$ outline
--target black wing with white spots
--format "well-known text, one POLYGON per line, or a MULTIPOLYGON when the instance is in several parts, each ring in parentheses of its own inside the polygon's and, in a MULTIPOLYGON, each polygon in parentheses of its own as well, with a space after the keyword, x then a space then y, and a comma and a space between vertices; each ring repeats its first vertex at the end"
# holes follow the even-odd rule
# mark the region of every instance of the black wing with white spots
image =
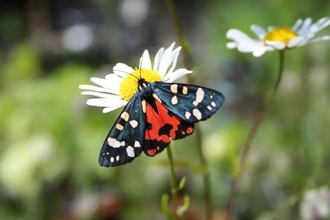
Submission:
POLYGON ((195 123, 199 121, 205 120, 212 116, 220 107, 224 101, 224 96, 219 92, 215 90, 208 88, 200 86, 188 84, 168 83, 160 82, 156 82, 151 84, 153 91, 159 98, 164 106, 170 111, 179 117, 183 120, 191 123, 195 123))
POLYGON ((118 166, 130 162, 142 152, 144 143, 145 129, 145 114, 142 109, 142 99, 139 94, 135 94, 130 100, 125 107, 111 129, 104 142, 99 156, 99 163, 101 166, 108 167, 118 166))

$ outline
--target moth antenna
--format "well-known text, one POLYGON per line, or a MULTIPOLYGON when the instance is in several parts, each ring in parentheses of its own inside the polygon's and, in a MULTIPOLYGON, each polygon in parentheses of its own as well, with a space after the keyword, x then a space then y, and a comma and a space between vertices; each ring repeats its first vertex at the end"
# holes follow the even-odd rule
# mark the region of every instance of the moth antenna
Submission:
POLYGON ((122 71, 120 71, 116 70, 119 72, 125 73, 130 76, 135 77, 133 78, 139 79, 139 78, 131 73, 129 73, 122 71))
POLYGON ((127 74, 137 79, 138 81, 139 79, 139 78, 131 73, 127 74))

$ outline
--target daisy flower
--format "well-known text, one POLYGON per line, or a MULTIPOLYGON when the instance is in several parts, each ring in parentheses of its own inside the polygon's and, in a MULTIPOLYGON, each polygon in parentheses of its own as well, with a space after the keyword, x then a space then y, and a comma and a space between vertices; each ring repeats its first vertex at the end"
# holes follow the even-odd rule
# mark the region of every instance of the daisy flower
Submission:
POLYGON ((92 77, 91 80, 95 85, 80 85, 79 88, 87 91, 82 92, 83 95, 89 95, 97 97, 97 98, 88 99, 86 103, 91 106, 103 107, 103 113, 107 113, 127 104, 127 103, 138 90, 138 79, 143 78, 150 83, 158 81, 172 82, 184 75, 191 73, 192 71, 182 68, 174 70, 176 66, 178 57, 181 47, 174 48, 175 43, 172 43, 168 49, 161 48, 156 54, 153 65, 150 58, 148 50, 144 51, 140 59, 140 63, 139 67, 134 69, 126 64, 118 63, 113 67, 113 73, 108 74, 103 78, 92 77))
POLYGON ((241 52, 245 52, 247 53, 251 52, 254 56, 258 57, 262 55, 267 51, 282 50, 302 46, 310 43, 327 40, 330 40, 330 36, 325 36, 314 38, 316 33, 320 31, 326 27, 330 25, 330 17, 326 17, 319 19, 316 23, 312 24, 312 19, 308 18, 304 20, 298 19, 294 25, 290 28, 285 26, 281 27, 270 27, 266 30, 261 27, 257 25, 251 25, 250 29, 257 35, 258 39, 251 38, 241 31, 236 29, 231 29, 227 31, 226 37, 234 41, 227 43, 227 48, 231 49, 236 48, 241 52))

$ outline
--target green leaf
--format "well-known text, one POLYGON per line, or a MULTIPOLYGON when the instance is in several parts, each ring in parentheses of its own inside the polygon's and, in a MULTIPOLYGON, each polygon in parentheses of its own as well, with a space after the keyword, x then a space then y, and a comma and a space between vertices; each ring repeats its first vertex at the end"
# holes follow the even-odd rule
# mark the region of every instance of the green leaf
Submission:
POLYGON ((170 216, 169 205, 169 195, 166 193, 164 193, 161 197, 161 209, 164 214, 168 217, 170 216))
POLYGON ((180 182, 178 186, 178 191, 183 189, 185 185, 186 181, 186 177, 183 177, 180 181, 180 182))

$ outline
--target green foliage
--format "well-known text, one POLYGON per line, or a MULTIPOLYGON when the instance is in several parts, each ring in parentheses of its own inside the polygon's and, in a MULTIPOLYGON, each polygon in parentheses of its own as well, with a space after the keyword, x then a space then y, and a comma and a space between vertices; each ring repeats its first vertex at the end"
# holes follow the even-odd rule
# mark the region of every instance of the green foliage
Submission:
MULTIPOLYGON (((106 135, 121 110, 104 115, 99 108, 93 108, 84 104, 87 98, 80 95, 79 84, 90 84, 89 78, 98 74, 103 67, 98 64, 72 59, 52 64, 50 69, 43 65, 48 62, 40 51, 39 42, 29 35, 23 24, 22 13, 8 11, 0 20, 0 41, 6 45, 0 45, 0 72, 0 219, 60 219, 68 209, 75 207, 80 215, 75 219, 101 219, 111 212, 124 219, 146 219, 169 216, 170 186, 166 154, 162 153, 153 158, 142 155, 131 164, 116 168, 100 168, 97 160, 100 148, 106 135), (81 208, 77 203, 91 206, 81 208), (92 210, 83 216, 85 210, 92 210)), ((258 219, 300 219, 299 204, 303 200, 305 191, 329 184, 330 132, 330 110, 329 41, 287 51, 285 70, 280 87, 259 129, 250 152, 245 174, 240 185, 236 214, 241 220, 258 219)), ((291 26, 298 18, 311 17, 315 20, 328 15, 330 4, 324 1, 312 1, 288 2, 283 0, 258 2, 250 1, 214 1, 195 2, 195 10, 187 11, 181 8, 183 23, 188 28, 184 32, 194 57, 194 72, 195 82, 210 86, 224 93, 226 101, 215 117, 202 123, 203 149, 211 176, 212 196, 216 213, 222 213, 227 204, 232 176, 236 175, 242 147, 250 127, 266 93, 275 81, 278 64, 278 54, 269 52, 259 58, 227 49, 225 34, 229 28, 238 28, 252 35, 248 28, 252 24, 258 24, 264 27, 274 24, 291 26), (183 19, 193 11, 193 26, 183 19)), ((205 172, 199 161, 195 135, 183 140, 173 141, 172 148, 178 176, 181 181, 178 185, 182 205, 176 210, 179 216, 203 216, 203 187, 201 177, 205 172)), ((177 41, 173 33, 159 24, 173 24, 169 19, 157 17, 157 35, 155 42, 168 42, 177 41)), ((118 5, 110 1, 99 1, 108 8, 118 12, 118 5)), ((126 55, 128 60, 137 61, 137 57, 126 55)), ((126 62, 115 57, 113 63, 126 62)), ((329 28, 323 31, 323 35, 330 35, 329 28)), ((151 8, 151 16, 159 13, 151 8)), ((111 72, 109 67, 103 74, 111 72)), ((129 33, 134 40, 136 35, 129 33)), ((110 60, 107 65, 113 66, 110 60)), ((150 49, 153 45, 145 45, 150 49)))
POLYGON ((9 57, 8 63, 6 67, 5 74, 5 76, 9 82, 13 81, 17 81, 30 80, 36 77, 40 72, 40 62, 38 57, 37 52, 29 42, 24 42, 12 48, 10 52, 9 57))

